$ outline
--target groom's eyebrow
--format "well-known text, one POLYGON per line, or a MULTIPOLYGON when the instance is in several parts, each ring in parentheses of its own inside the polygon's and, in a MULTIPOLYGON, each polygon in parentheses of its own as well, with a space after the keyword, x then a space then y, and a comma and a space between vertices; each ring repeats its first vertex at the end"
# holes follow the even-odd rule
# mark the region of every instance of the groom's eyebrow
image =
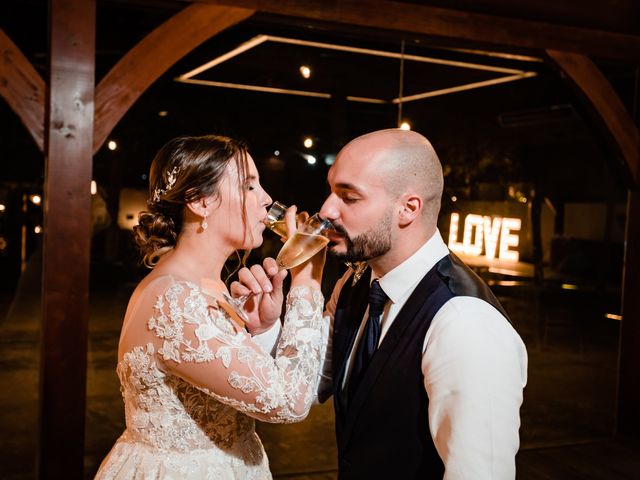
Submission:
POLYGON ((341 183, 338 183, 334 186, 338 189, 343 190, 349 190, 357 192, 361 191, 357 186, 351 183, 345 182, 341 183))

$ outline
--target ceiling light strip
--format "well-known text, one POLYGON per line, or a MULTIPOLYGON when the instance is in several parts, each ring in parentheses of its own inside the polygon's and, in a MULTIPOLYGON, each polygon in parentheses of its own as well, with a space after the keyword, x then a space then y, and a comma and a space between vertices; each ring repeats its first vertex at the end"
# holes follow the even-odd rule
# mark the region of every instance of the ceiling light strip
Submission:
POLYGON ((178 78, 183 80, 188 79, 196 75, 230 59, 265 42, 270 38, 266 35, 258 35, 234 49, 200 66, 193 70, 182 75, 178 78))
POLYGON ((223 82, 212 81, 208 80, 191 79, 179 77, 175 80, 183 83, 187 83, 205 85, 218 87, 262 92, 286 94, 319 98, 330 99, 331 95, 327 93, 313 92, 279 88, 242 84, 223 82))
MULTIPOLYGON (((267 40, 279 43, 298 45, 319 48, 356 53, 389 58, 400 59, 401 55, 399 53, 380 50, 376 50, 349 46, 303 40, 274 36, 267 36, 267 40)), ((526 72, 522 70, 506 68, 480 64, 442 59, 437 58, 404 54, 405 60, 436 64, 457 67, 511 74, 521 74, 526 72)))
POLYGON ((542 58, 530 56, 500 52, 489 51, 473 49, 452 48, 446 47, 434 47, 434 48, 447 51, 451 51, 476 55, 481 55, 496 58, 526 62, 537 63, 544 63, 544 60, 542 58))
POLYGON ((404 97, 402 99, 396 98, 392 100, 392 103, 397 104, 401 102, 404 103, 442 95, 480 88, 498 84, 506 83, 532 77, 537 76, 537 72, 526 72, 522 74, 515 75, 479 82, 472 83, 423 93, 404 97))
POLYGON ((347 96, 346 99, 348 101, 377 104, 384 104, 391 103, 387 100, 372 98, 353 96, 347 96))

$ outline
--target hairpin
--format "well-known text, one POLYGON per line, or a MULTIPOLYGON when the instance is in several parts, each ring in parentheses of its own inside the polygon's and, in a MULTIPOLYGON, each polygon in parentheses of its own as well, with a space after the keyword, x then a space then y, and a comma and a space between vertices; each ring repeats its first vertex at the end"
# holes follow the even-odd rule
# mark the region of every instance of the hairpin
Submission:
POLYGON ((159 202, 161 197, 170 191, 173 187, 177 179, 177 175, 181 169, 177 166, 174 166, 172 170, 168 175, 166 187, 163 189, 157 188, 153 191, 152 198, 152 202, 159 202))

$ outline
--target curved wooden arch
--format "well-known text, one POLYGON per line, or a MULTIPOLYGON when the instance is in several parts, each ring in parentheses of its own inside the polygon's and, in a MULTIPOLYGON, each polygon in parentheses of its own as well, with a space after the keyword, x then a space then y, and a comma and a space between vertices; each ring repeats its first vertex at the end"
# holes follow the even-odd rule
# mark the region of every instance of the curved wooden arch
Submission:
POLYGON ((0 28, 0 94, 7 102, 11 108, 21 120, 38 147, 42 151, 44 147, 44 107, 46 91, 46 86, 45 82, 21 51, 0 28))
POLYGON ((199 45, 213 36, 253 15, 255 10, 194 3, 181 11, 150 33, 122 58, 98 84, 95 95, 95 118, 93 144, 93 154, 99 149, 115 126, 148 87, 152 84, 175 63, 199 45))
POLYGON ((600 120, 604 129, 609 132, 626 164, 631 178, 630 186, 636 188, 640 187, 640 133, 621 100, 609 82, 595 64, 587 56, 578 54, 553 50, 546 50, 548 56, 560 69, 585 98, 594 109, 600 120))
MULTIPOLYGON (((202 43, 224 30, 250 17, 256 12, 250 9, 194 3, 183 9, 151 32, 121 59, 98 84, 95 93, 95 109, 93 143, 93 154, 99 149, 115 126, 144 92, 151 85, 175 63, 202 43)), ((4 31, 0 30, 0 94, 20 118, 40 150, 44 150, 44 134, 46 83, 4 31)))

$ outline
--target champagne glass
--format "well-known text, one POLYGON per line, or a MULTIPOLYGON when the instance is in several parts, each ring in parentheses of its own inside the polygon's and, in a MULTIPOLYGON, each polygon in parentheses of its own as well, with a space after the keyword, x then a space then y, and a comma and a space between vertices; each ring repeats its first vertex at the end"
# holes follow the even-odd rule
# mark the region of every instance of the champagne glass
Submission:
MULTIPOLYGON (((283 246, 276 260, 280 268, 288 269, 302 264, 322 249, 328 242, 327 233, 334 228, 329 220, 322 220, 317 214, 307 220, 296 233, 283 246)), ((285 222, 285 214, 288 207, 281 203, 276 201, 272 205, 267 213, 264 222, 267 227, 282 237, 287 237, 288 233, 285 222)), ((235 298, 224 291, 222 294, 226 302, 245 323, 248 321, 248 316, 244 308, 245 303, 252 294, 245 295, 235 298)), ((306 215, 297 215, 298 222, 305 218, 306 215)))
POLYGON ((288 238, 278 254, 276 260, 278 266, 282 269, 291 269, 307 261, 325 247, 329 241, 328 234, 334 230, 333 226, 329 220, 323 219, 317 214, 313 214, 305 223, 300 226, 292 236, 288 238))
MULTIPOLYGON (((285 214, 288 207, 276 200, 271 206, 263 223, 272 231, 281 237, 288 237, 288 234, 285 219, 285 214)), ((296 215, 297 223, 304 223, 308 215, 305 213, 300 213, 296 215)))
POLYGON ((287 237, 287 230, 285 222, 285 214, 288 207, 281 203, 275 200, 271 206, 264 221, 265 225, 271 230, 282 237, 287 237))
MULTIPOLYGON (((267 227, 282 237, 287 237, 287 232, 284 217, 288 207, 276 200, 272 205, 268 212, 264 222, 267 227)), ((358 282, 366 269, 367 263, 363 261, 361 262, 345 262, 345 265, 349 268, 353 270, 352 285, 353 286, 358 282)))

